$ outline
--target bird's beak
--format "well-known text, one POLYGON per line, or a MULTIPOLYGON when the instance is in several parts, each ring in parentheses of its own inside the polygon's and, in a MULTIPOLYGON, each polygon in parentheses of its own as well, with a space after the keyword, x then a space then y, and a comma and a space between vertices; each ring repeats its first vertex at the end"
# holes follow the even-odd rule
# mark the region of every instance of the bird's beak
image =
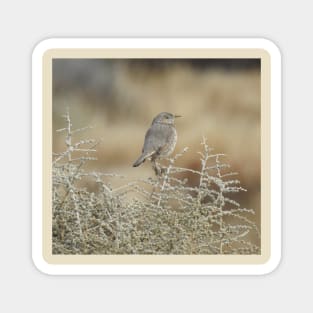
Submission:
POLYGON ((175 118, 183 117, 181 115, 174 115, 175 118))

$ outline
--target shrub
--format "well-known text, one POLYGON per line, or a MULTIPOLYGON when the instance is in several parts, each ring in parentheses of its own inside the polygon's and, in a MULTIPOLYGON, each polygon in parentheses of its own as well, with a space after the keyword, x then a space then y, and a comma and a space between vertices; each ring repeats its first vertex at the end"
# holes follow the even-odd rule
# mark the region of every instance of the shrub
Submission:
POLYGON ((204 137, 201 144, 203 148, 200 153, 201 168, 197 170, 177 166, 177 159, 185 156, 187 149, 164 161, 168 165, 158 164, 162 171, 161 175, 146 179, 133 179, 118 187, 113 187, 113 180, 127 180, 125 176, 112 173, 104 173, 84 170, 86 163, 97 159, 93 156, 99 143, 93 139, 73 141, 72 134, 80 133, 87 128, 73 130, 69 113, 64 115, 66 127, 57 131, 66 133, 66 150, 53 156, 52 176, 53 180, 53 221, 52 226, 53 254, 260 254, 260 235, 257 225, 249 219, 250 215, 256 213, 251 209, 242 208, 240 204, 231 198, 230 194, 247 191, 240 186, 240 180, 232 178, 237 174, 228 171, 230 166, 223 162, 224 154, 213 154, 204 137), (97 191, 90 192, 84 183, 91 178, 97 186, 97 191), (195 187, 188 184, 187 173, 196 176, 199 182, 195 187))

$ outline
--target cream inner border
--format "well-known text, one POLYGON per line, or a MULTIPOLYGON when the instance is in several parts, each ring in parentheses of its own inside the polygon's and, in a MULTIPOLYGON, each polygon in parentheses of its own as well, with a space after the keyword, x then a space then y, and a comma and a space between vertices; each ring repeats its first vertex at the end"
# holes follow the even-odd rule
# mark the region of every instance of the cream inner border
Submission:
POLYGON ((269 260, 271 248, 270 218, 271 213, 270 188, 271 190, 270 161, 271 134, 270 125, 270 107, 271 57, 265 49, 234 48, 224 48, 220 49, 212 48, 194 48, 174 49, 168 48, 146 49, 142 48, 138 49, 121 48, 113 49, 88 48, 84 49, 64 49, 50 49, 45 52, 42 59, 43 65, 43 101, 42 105, 43 135, 42 150, 43 156, 43 200, 42 207, 43 239, 42 243, 43 259, 49 264, 244 264, 264 264, 269 260), (118 58, 231 58, 261 58, 261 64, 261 255, 52 255, 52 196, 51 192, 52 182, 51 174, 52 160, 52 60, 58 58, 107 58, 111 59, 118 58))

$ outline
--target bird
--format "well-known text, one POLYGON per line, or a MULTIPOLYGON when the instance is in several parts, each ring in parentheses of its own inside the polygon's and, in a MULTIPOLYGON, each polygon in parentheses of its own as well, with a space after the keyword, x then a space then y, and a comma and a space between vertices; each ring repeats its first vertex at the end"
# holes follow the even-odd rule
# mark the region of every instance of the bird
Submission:
POLYGON ((174 151, 177 140, 177 134, 174 123, 175 118, 182 117, 179 115, 175 115, 171 113, 165 112, 161 112, 154 118, 150 127, 146 132, 143 146, 142 153, 138 159, 133 163, 133 167, 137 167, 143 163, 146 159, 150 159, 153 163, 153 167, 157 175, 160 173, 156 165, 156 160, 162 158, 167 157, 174 151))

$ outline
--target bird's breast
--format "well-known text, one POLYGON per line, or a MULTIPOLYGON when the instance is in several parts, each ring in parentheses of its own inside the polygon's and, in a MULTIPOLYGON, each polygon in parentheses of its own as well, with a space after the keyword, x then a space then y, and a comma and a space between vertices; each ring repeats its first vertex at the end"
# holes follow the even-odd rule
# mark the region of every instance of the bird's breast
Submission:
POLYGON ((171 126, 168 130, 168 136, 165 144, 161 151, 161 155, 164 156, 169 156, 174 150, 176 145, 177 139, 177 133, 175 127, 171 126))

